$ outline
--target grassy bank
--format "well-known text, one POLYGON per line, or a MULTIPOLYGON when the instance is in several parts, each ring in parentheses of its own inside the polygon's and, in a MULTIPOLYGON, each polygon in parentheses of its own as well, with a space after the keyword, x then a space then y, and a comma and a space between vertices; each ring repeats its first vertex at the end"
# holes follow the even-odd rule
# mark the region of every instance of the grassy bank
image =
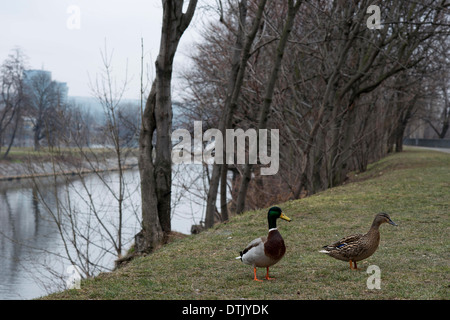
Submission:
MULTIPOLYGON (((97 148, 93 149, 85 148, 81 149, 77 148, 43 148, 39 151, 26 147, 13 147, 6 159, 0 158, 0 181, 20 180, 35 177, 43 177, 57 175, 75 175, 103 171, 113 171, 118 169, 117 159, 117 155, 112 149, 104 148, 97 148)), ((132 168, 137 164, 136 149, 122 149, 122 168, 126 169, 132 168)))
MULTIPOLYGON (((31 161, 49 161, 53 157, 69 157, 75 159, 84 159, 86 155, 94 155, 98 157, 114 157, 114 152, 112 149, 102 148, 91 149, 87 148, 80 149, 75 147, 71 148, 67 147, 56 148, 41 147, 41 150, 38 151, 34 150, 34 147, 12 147, 6 159, 1 159, 0 161, 5 163, 9 162, 20 163, 31 161)), ((6 148, 2 148, 2 155, 6 148)))
MULTIPOLYGON (((278 227, 286 242, 287 252, 283 260, 271 268, 271 275, 277 279, 260 283, 252 280, 252 268, 234 259, 249 241, 267 233, 266 209, 248 212, 201 234, 177 240, 151 255, 136 259, 123 268, 115 272, 102 274, 94 279, 83 281, 80 289, 69 290, 45 297, 49 299, 322 299, 449 299, 450 257, 449 253, 450 205, 450 155, 436 152, 409 150, 403 153, 393 155, 369 166, 367 173, 353 174, 347 184, 304 199, 279 204, 285 213, 292 218, 292 222, 278 221, 278 227), (386 224, 381 227, 381 244, 374 256, 358 264, 359 270, 353 271, 349 269, 348 263, 336 260, 317 252, 322 246, 351 233, 367 231, 376 213, 382 211, 388 212, 399 227, 394 227, 386 224), (378 265, 381 270, 381 290, 368 290, 366 283, 368 276, 366 270, 369 265, 378 265)), ((259 277, 263 278, 264 270, 259 268, 259 277)))

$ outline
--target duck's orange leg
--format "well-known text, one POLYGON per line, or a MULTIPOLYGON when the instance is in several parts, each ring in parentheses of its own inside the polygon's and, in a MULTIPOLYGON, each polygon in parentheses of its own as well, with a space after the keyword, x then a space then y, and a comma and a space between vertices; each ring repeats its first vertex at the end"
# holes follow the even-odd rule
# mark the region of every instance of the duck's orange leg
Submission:
POLYGON ((262 282, 262 280, 257 279, 256 272, 256 267, 254 267, 254 279, 255 281, 259 281, 262 282))
POLYGON ((354 263, 354 270, 357 270, 357 264, 355 260, 354 263))
POLYGON ((268 280, 273 280, 276 278, 270 278, 269 275, 269 267, 267 267, 267 271, 265 279, 266 278, 268 280))
POLYGON ((356 261, 349 260, 350 268, 352 270, 357 270, 357 266, 356 261), (353 261, 353 265, 352 263, 353 261))

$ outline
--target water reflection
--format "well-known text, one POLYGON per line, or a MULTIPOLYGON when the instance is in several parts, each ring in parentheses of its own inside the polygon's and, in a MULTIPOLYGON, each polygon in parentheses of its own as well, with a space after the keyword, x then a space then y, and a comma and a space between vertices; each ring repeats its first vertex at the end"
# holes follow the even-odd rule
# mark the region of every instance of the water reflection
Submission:
POLYGON ((0 299, 24 299, 39 296, 42 291, 38 286, 33 278, 33 264, 29 262, 39 261, 43 256, 44 251, 41 249, 49 250, 53 250, 58 239, 58 235, 54 226, 46 220, 40 218, 41 214, 41 209, 39 203, 33 196, 33 189, 29 187, 28 188, 8 190, 2 188, 0 195, 0 299))
MULTIPOLYGON (((109 173, 101 176, 92 175, 79 179, 63 180, 55 185, 44 179, 39 180, 38 189, 31 181, 11 182, 0 182, 0 299, 30 299, 55 291, 64 289, 67 270, 75 260, 77 265, 83 263, 82 257, 91 262, 89 273, 96 274, 101 271, 108 271, 113 267, 116 256, 114 241, 117 241, 118 207, 116 195, 119 189, 118 173, 109 173), (83 235, 76 240, 76 246, 82 249, 80 256, 74 245, 75 239, 71 236, 73 229, 83 235), (74 257, 72 262, 67 260, 68 255, 74 257), (59 226, 54 220, 61 221, 59 226), (65 237, 61 237, 61 229, 65 237)), ((189 170, 175 168, 173 176, 174 185, 172 199, 174 210, 172 218, 172 230, 188 234, 192 225, 198 223, 202 219, 205 205, 201 195, 206 184, 201 174, 201 166, 191 166, 189 170)), ((123 209, 122 245, 125 252, 131 244, 135 235, 140 229, 140 203, 139 174, 137 170, 131 170, 124 173, 125 187, 123 209)))

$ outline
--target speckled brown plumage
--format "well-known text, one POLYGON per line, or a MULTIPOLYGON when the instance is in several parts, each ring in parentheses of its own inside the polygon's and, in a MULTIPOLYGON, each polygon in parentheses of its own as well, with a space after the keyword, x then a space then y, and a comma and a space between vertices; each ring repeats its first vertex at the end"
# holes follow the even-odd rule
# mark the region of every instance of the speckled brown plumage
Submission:
POLYGON ((356 269, 357 267, 356 262, 370 257, 378 248, 380 241, 380 235, 379 228, 382 223, 389 223, 396 226, 396 224, 390 218, 388 214, 384 213, 378 213, 375 217, 370 230, 365 234, 356 234, 344 237, 338 241, 324 247, 320 252, 325 253, 334 258, 344 261, 350 261, 350 269, 356 269), (354 263, 354 267, 352 266, 352 262, 354 263))

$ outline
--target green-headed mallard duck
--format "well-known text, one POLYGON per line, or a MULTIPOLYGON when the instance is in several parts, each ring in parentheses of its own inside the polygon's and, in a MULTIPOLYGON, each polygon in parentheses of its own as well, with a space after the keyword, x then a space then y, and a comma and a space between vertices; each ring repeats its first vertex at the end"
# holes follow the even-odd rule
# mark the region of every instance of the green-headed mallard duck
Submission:
POLYGON ((256 267, 267 268, 266 279, 269 280, 273 280, 269 276, 269 267, 277 263, 284 256, 286 249, 283 238, 277 229, 276 224, 277 219, 280 218, 290 222, 292 220, 285 215, 284 215, 279 207, 273 207, 269 209, 268 216, 268 222, 269 232, 267 237, 260 237, 250 242, 244 250, 240 252, 240 256, 235 258, 240 260, 247 265, 252 265, 254 269, 254 281, 263 281, 256 278, 256 267))
POLYGON ((379 228, 381 224, 386 223, 396 226, 398 225, 394 222, 393 222, 387 213, 380 213, 376 215, 369 231, 365 234, 356 234, 345 237, 338 241, 330 245, 324 246, 319 252, 325 253, 339 260, 345 261, 349 261, 351 270, 358 268, 356 262, 370 257, 377 249, 380 241, 380 235, 379 228), (354 266, 351 265, 353 261, 354 266))

